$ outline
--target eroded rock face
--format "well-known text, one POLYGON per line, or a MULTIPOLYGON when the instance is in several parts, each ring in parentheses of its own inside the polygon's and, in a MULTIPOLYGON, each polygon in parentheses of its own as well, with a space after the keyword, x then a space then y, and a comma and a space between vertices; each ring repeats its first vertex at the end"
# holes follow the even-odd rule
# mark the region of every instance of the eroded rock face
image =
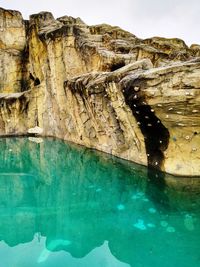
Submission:
POLYGON ((23 75, 23 51, 26 45, 25 23, 20 13, 16 11, 6 10, 0 8, 0 93, 5 92, 20 92, 23 88, 23 81, 22 83, 23 75))
POLYGON ((161 38, 157 37, 143 40, 119 28, 105 24, 94 26, 88 26, 79 18, 65 16, 55 20, 51 13, 47 12, 31 15, 29 21, 24 21, 19 12, 0 9, 0 94, 0 135, 27 135, 31 128, 40 127, 42 136, 54 136, 109 153, 113 155, 177 175, 194 176, 200 175, 200 160, 199 156, 200 144, 200 72, 199 45, 193 45, 189 49, 182 40, 161 38))

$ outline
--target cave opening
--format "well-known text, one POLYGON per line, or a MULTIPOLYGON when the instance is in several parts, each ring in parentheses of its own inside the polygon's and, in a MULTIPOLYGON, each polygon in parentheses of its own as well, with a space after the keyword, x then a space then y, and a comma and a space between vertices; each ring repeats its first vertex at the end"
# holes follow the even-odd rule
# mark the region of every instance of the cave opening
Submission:
POLYGON ((40 85, 40 81, 39 78, 35 78, 34 82, 34 86, 40 85))
POLYGON ((31 74, 33 73, 30 73, 29 78, 34 81, 35 79, 33 75, 31 74))
POLYGON ((40 81, 39 78, 35 77, 37 78, 34 77, 32 73, 30 73, 29 77, 33 82, 34 80, 34 86, 40 85, 40 81))
POLYGON ((137 121, 138 126, 139 126, 144 137, 145 144, 147 157, 148 161, 148 167, 159 170, 161 170, 163 165, 164 157, 164 151, 168 148, 169 138, 170 137, 168 129, 162 124, 160 120, 155 114, 154 110, 146 103, 144 94, 141 92, 139 87, 130 86, 124 89, 124 95, 126 104, 131 108, 133 114, 137 121))
POLYGON ((110 67, 111 72, 112 72, 121 68, 125 66, 125 63, 123 62, 120 62, 112 64, 111 69, 110 67))

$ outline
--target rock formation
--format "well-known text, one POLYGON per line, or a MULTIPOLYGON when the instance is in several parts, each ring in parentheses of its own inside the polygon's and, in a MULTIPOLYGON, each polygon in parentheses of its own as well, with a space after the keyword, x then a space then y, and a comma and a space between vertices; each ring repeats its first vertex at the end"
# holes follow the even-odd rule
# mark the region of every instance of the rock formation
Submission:
POLYGON ((200 175, 200 159, 199 155, 200 145, 200 45, 194 45, 189 48, 181 39, 169 39, 156 37, 144 40, 138 38, 132 34, 119 28, 105 24, 94 26, 88 26, 79 18, 74 18, 66 16, 56 19, 48 12, 31 15, 29 21, 24 20, 19 12, 15 11, 0 9, 0 132, 0 136, 25 135, 35 135, 31 129, 37 129, 42 136, 52 136, 60 138, 103 151, 134 162, 152 167, 175 175, 196 176, 200 175))

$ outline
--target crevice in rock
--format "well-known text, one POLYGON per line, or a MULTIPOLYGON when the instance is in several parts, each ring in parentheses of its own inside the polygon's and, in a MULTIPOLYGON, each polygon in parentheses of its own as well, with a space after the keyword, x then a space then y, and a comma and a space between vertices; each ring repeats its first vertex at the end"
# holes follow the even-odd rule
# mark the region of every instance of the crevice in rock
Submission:
POLYGON ((28 78, 28 74, 27 69, 29 57, 29 51, 28 46, 22 51, 21 56, 21 64, 22 78, 20 82, 21 84, 21 92, 23 92, 29 90, 30 86, 30 82, 28 78))
POLYGON ((148 161, 148 167, 156 169, 161 170, 163 165, 164 159, 164 151, 168 148, 169 138, 170 137, 168 129, 163 125, 159 119, 155 114, 154 110, 146 103, 144 94, 140 91, 140 87, 130 85, 123 89, 126 103, 131 109, 133 114, 137 121, 138 126, 139 126, 144 137, 146 150, 148 161))
POLYGON ((34 77, 32 73, 30 73, 29 78, 34 81, 34 86, 40 85, 40 81, 39 78, 35 77, 37 78, 34 77))
POLYGON ((33 73, 30 73, 29 78, 34 81, 35 79, 33 75, 31 74, 33 73))
POLYGON ((128 54, 130 51, 130 47, 119 47, 115 49, 115 51, 120 53, 123 54, 128 54))
POLYGON ((34 86, 40 85, 40 81, 39 78, 36 78, 34 82, 34 86))
POLYGON ((119 62, 112 64, 112 65, 110 69, 112 71, 114 71, 125 66, 125 63, 123 62, 119 62))

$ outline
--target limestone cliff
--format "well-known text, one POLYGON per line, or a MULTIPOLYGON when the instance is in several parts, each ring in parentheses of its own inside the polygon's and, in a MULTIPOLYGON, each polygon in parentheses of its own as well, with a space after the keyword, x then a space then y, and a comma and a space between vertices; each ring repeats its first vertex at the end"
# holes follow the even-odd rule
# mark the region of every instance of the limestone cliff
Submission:
POLYGON ((79 18, 74 18, 66 16, 56 19, 48 12, 31 15, 29 21, 24 20, 19 12, 15 11, 0 9, 0 136, 30 135, 30 128, 40 127, 40 135, 57 137, 106 152, 137 163, 150 166, 175 175, 194 176, 200 175, 200 108, 200 46, 193 44, 190 48, 181 40, 155 37, 150 39, 142 40, 130 33, 119 28, 105 24, 94 26, 88 26, 79 18))

